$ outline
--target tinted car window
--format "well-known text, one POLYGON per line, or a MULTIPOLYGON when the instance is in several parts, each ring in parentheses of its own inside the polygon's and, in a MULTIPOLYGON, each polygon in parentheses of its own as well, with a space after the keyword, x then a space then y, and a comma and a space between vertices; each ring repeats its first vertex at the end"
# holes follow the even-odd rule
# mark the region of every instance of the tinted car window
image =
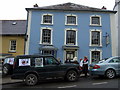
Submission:
POLYGON ((110 60, 109 63, 120 63, 120 58, 114 58, 110 60))
POLYGON ((58 63, 53 57, 45 57, 45 65, 54 65, 58 63))

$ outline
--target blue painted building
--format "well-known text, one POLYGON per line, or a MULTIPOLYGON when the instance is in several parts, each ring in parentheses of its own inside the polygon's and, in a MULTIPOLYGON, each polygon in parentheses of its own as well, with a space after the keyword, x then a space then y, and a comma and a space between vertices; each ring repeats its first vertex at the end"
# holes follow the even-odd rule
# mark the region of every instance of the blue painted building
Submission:
POLYGON ((46 55, 47 54, 51 54, 58 58, 63 62, 67 59, 72 59, 76 56, 78 61, 79 61, 79 59, 85 57, 83 56, 88 56, 90 63, 96 62, 103 58, 107 58, 112 56, 113 55, 112 48, 112 33, 111 33, 114 29, 114 25, 112 21, 116 12, 114 11, 107 10, 104 8, 100 9, 76 4, 72 3, 63 3, 65 4, 51 5, 53 6, 37 7, 39 6, 35 4, 33 8, 26 8, 27 12, 28 12, 27 23, 27 38, 28 36, 26 43, 26 50, 25 54, 42 54, 46 55))

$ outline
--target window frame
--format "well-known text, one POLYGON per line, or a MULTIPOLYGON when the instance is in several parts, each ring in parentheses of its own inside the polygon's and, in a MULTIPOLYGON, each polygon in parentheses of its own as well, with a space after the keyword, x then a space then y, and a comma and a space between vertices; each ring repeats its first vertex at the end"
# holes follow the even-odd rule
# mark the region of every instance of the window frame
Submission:
POLYGON ((101 16, 99 15, 91 15, 90 18, 90 26, 102 26, 101 20, 101 16), (99 24, 92 24, 92 18, 95 17, 99 17, 99 24))
POLYGON ((90 32, 90 41, 89 46, 95 46, 102 47, 102 30, 96 29, 91 29, 90 32), (99 32, 100 34, 100 44, 92 44, 92 32, 99 32))
POLYGON ((41 24, 52 25, 53 25, 53 14, 47 14, 49 13, 45 14, 42 14, 42 17, 41 24), (45 21, 43 19, 45 18, 42 18, 46 15, 52 16, 52 23, 46 23, 42 22, 45 21))
POLYGON ((52 39, 53 35, 53 29, 51 28, 43 27, 45 28, 41 28, 40 37, 40 44, 48 45, 52 45, 53 43, 52 39), (42 37, 43 33, 43 30, 46 29, 51 30, 51 37, 50 41, 52 42, 49 43, 44 43, 42 42, 43 36, 42 37))
POLYGON ((73 14, 69 14, 65 15, 65 25, 78 25, 77 20, 78 19, 77 15, 73 14), (68 21, 68 17, 67 19, 68 16, 72 16, 76 17, 76 23, 74 24, 70 24, 66 21, 68 21))
POLYGON ((64 45, 71 46, 78 46, 78 38, 77 33, 78 35, 78 30, 76 29, 70 28, 66 28, 65 31, 65 36, 64 41, 64 45), (67 31, 71 30, 75 31, 75 35, 76 33, 75 37, 76 35, 75 41, 76 39, 75 44, 76 45, 71 44, 67 44, 67 34, 66 36, 67 32, 67 31))
POLYGON ((16 52, 17 50, 17 40, 10 40, 9 48, 9 52, 16 52), (16 41, 16 46, 15 50, 11 50, 12 45, 11 41, 16 41))
POLYGON ((100 61, 102 58, 102 50, 98 49, 91 49, 89 50, 90 56, 90 64, 92 64, 92 53, 93 51, 97 51, 100 52, 100 61))

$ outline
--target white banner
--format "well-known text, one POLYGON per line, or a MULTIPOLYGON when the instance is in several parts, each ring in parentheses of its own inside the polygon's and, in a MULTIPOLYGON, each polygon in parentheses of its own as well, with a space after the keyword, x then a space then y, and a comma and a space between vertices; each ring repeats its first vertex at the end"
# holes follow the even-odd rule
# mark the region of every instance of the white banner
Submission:
POLYGON ((7 58, 7 63, 11 64, 12 66, 14 62, 14 58, 7 58))
POLYGON ((30 62, 30 58, 28 59, 19 59, 19 66, 30 66, 31 65, 30 62))

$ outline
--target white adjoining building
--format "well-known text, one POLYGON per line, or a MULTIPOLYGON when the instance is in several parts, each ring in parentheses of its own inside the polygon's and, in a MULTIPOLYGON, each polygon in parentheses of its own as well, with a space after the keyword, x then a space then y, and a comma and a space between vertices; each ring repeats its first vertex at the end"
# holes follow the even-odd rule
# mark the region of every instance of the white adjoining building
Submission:
POLYGON ((120 39, 119 41, 120 37, 120 0, 115 0, 115 5, 113 9, 115 11, 117 11, 115 18, 115 20, 116 24, 115 22, 116 27, 115 25, 116 29, 116 33, 118 33, 114 36, 114 40, 115 38, 117 39, 113 41, 115 41, 114 44, 115 42, 114 46, 115 44, 117 48, 116 49, 117 51, 116 52, 119 57, 120 55, 120 46, 119 48, 120 44, 120 39))

